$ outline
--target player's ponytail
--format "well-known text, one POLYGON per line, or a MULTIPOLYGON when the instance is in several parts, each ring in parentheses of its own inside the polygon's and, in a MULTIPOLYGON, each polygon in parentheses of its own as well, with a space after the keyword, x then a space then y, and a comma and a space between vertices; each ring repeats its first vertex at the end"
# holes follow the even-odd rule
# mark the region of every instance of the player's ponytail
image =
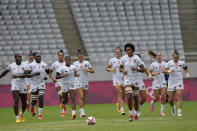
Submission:
POLYGON ((179 52, 176 50, 174 50, 173 55, 179 55, 179 52))
POLYGON ((150 50, 147 51, 148 56, 150 56, 152 58, 156 58, 156 53, 154 51, 150 50))
POLYGON ((58 55, 61 53, 65 54, 64 53, 63 49, 62 51, 61 49, 58 53, 58 55))
POLYGON ((83 52, 81 49, 80 49, 78 49, 77 52, 77 56, 84 53, 83 52))

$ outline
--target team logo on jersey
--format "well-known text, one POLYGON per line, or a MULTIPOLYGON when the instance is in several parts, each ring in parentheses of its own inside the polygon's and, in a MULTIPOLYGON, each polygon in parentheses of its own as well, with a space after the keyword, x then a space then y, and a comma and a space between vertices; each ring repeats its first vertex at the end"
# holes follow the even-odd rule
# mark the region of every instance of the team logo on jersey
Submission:
POLYGON ((179 87, 182 87, 182 85, 179 85, 179 87))
POLYGON ((133 62, 136 63, 136 60, 134 58, 133 62))
POLYGON ((182 65, 179 65, 180 68, 182 65))
POLYGON ((72 72, 72 69, 69 69, 70 72, 72 72))
POLYGON ((85 63, 84 67, 88 67, 87 63, 86 65, 85 63))
POLYGON ((44 69, 44 66, 41 67, 44 69))

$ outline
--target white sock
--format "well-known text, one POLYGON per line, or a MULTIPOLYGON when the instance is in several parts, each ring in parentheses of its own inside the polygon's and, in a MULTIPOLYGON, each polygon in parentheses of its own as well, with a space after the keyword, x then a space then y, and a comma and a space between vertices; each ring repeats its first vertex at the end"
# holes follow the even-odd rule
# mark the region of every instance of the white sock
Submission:
POLYGON ((182 111, 179 107, 178 109, 178 113, 181 114, 182 112, 182 111))
POLYGON ((131 110, 129 110, 129 115, 133 115, 133 111, 131 110))
POLYGON ((120 111, 124 111, 124 108, 122 107, 121 106, 120 111))
POLYGON ((138 112, 140 111, 135 111, 134 109, 134 114, 137 115, 138 115, 138 112))
POLYGON ((84 108, 80 108, 80 114, 85 114, 84 108))
POLYGON ((16 116, 16 119, 19 119, 19 116, 16 116))
POLYGON ((72 110, 72 114, 76 114, 76 110, 72 110))
POLYGON ((64 109, 61 109, 61 113, 65 113, 64 109))
POLYGON ((44 108, 39 108, 39 115, 42 115, 43 109, 44 108))
POLYGON ((161 104, 161 113, 164 113, 164 104, 161 104))

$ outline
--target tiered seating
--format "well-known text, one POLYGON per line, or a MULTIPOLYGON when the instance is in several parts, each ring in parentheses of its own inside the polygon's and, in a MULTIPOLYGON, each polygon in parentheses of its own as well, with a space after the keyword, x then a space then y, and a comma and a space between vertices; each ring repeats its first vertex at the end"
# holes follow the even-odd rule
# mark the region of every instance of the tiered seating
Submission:
POLYGON ((161 52, 166 58, 170 58, 173 50, 176 49, 181 53, 181 59, 184 59, 184 53, 181 34, 179 17, 178 12, 177 4, 177 0, 112 0, 69 0, 77 25, 85 47, 90 57, 91 58, 98 63, 102 63, 106 62, 109 58, 113 56, 114 49, 118 46, 123 47, 124 44, 128 42, 134 43, 136 46, 136 53, 139 53, 143 55, 143 59, 148 63, 152 61, 146 54, 147 48, 157 51, 161 52))
POLYGON ((13 56, 16 52, 20 52, 26 55, 30 49, 34 51, 39 51, 43 55, 43 59, 48 63, 54 62, 57 58, 57 53, 59 49, 63 49, 67 55, 67 51, 59 29, 56 20, 50 0, 2 0, 0 3, 0 31, 1 29, 0 36, 0 68, 4 68, 11 62, 15 60, 13 56))

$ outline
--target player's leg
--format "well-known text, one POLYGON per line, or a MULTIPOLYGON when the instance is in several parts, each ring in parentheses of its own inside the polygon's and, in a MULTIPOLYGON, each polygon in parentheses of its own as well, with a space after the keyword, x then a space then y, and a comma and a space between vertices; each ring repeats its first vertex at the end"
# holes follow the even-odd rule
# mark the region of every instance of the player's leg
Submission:
POLYGON ((44 105, 44 101, 45 89, 38 89, 38 93, 39 107, 39 114, 38 119, 41 119, 39 120, 43 119, 42 116, 44 105))
POLYGON ((80 117, 85 117, 84 110, 84 92, 82 86, 81 88, 77 88, 77 91, 79 99, 80 113, 80 117))
POLYGON ((62 103, 62 93, 61 86, 59 85, 57 86, 56 87, 56 91, 58 94, 59 99, 59 103, 60 105, 59 104, 61 111, 61 113, 65 113, 64 107, 62 103))
POLYGON ((132 109, 133 103, 132 99, 133 95, 132 96, 133 91, 131 87, 131 85, 126 85, 125 87, 125 91, 128 99, 127 105, 128 103, 129 115, 129 121, 133 121, 133 110, 132 109))
POLYGON ((18 112, 19 114, 19 109, 18 105, 19 99, 19 90, 13 90, 12 93, 13 100, 14 102, 13 107, 16 118, 16 122, 20 122, 19 116, 18 112))
POLYGON ((123 99, 123 94, 122 87, 120 86, 115 86, 115 89, 117 93, 118 99, 118 104, 120 109, 120 113, 123 115, 125 115, 125 112, 123 106, 123 101, 122 97, 123 99))
POLYGON ((159 89, 154 89, 153 88, 154 98, 151 102, 150 107, 150 109, 153 113, 154 109, 154 106, 155 102, 159 101, 159 91, 160 93, 159 89))
POLYGON ((23 122, 25 121, 24 114, 24 113, 26 109, 27 105, 26 101, 27 103, 27 94, 25 93, 21 93, 19 94, 22 105, 22 110, 20 114, 20 121, 23 122))
POLYGON ((138 98, 139 92, 139 88, 134 86, 132 86, 133 92, 134 101, 135 115, 135 120, 138 120, 139 106, 139 96, 138 98))
POLYGON ((31 105, 30 107, 31 103, 31 96, 30 85, 28 84, 26 85, 27 93, 27 110, 30 111, 31 109, 31 105))
POLYGON ((160 90, 161 94, 161 110, 160 114, 161 116, 165 116, 164 110, 164 106, 166 101, 166 87, 162 87, 160 90))
POLYGON ((176 92, 177 100, 178 100, 177 104, 178 108, 178 116, 182 116, 182 99, 183 93, 183 89, 177 89, 176 92))
POLYGON ((72 104, 71 106, 72 108, 72 119, 75 119, 76 117, 76 90, 70 90, 69 93, 70 91, 70 96, 72 104))
POLYGON ((142 106, 146 101, 147 95, 146 90, 140 90, 139 93, 141 98, 140 102, 140 106, 142 106))
POLYGON ((35 104, 36 105, 38 98, 38 91, 33 91, 35 92, 31 92, 31 100, 32 98, 31 105, 31 112, 32 116, 35 116, 36 114, 34 108, 35 104))
POLYGON ((176 109, 174 103, 174 99, 175 91, 169 91, 168 89, 168 98, 169 96, 168 101, 172 109, 172 115, 175 116, 176 114, 176 109))

